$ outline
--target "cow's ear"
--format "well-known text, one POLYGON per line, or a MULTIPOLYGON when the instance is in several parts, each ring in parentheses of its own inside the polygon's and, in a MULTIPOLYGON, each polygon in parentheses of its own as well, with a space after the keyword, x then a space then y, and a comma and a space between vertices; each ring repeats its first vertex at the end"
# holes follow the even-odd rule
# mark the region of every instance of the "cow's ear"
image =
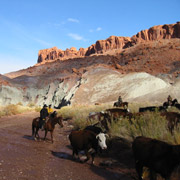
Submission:
POLYGON ((108 138, 109 138, 109 135, 107 134, 104 135, 108 138))
POLYGON ((99 139, 99 135, 96 135, 96 139, 99 139))

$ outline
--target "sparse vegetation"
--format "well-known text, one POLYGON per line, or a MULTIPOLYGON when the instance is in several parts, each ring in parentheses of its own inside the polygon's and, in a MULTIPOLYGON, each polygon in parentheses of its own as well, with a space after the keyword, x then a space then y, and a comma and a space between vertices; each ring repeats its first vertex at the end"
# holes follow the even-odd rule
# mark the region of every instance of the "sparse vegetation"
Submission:
POLYGON ((175 129, 174 134, 173 136, 169 131, 167 127, 167 121, 165 118, 165 117, 160 116, 160 113, 156 112, 149 112, 142 116, 135 116, 137 117, 133 120, 133 124, 130 124, 129 120, 127 119, 122 119, 120 120, 116 123, 112 123, 112 125, 110 129, 110 133, 112 136, 116 136, 125 138, 131 140, 132 140, 137 136, 144 136, 153 138, 168 142, 174 144, 180 144, 180 135, 178 131, 178 130, 175 129))
MULTIPOLYGON (((179 131, 175 129, 174 132, 174 136, 173 134, 172 136, 167 127, 167 121, 164 117, 160 116, 160 113, 156 112, 150 113, 150 112, 145 115, 141 116, 137 116, 133 120, 133 124, 130 124, 129 120, 125 118, 121 118, 116 122, 111 122, 109 134, 113 137, 122 137, 127 139, 131 141, 137 136, 141 136, 140 135, 158 139, 161 140, 174 144, 180 144, 180 135, 179 131)), ((65 107, 58 111, 64 118, 73 118, 73 123, 74 129, 81 129, 88 125, 88 123, 86 119, 90 111, 91 112, 98 112, 110 108, 112 108, 112 105, 106 104, 108 105, 103 105, 97 106, 93 105, 89 106, 85 105, 81 105, 65 107)), ((133 113, 138 111, 139 106, 143 106, 142 105, 136 104, 130 104, 130 108, 133 113)), ((168 111, 174 111, 178 112, 177 108, 172 108, 168 111)))
POLYGON ((32 107, 34 108, 28 106, 24 106, 20 103, 16 104, 12 104, 5 106, 1 106, 0 109, 0 117, 5 116, 20 114, 26 112, 30 111, 34 111, 35 109, 35 107, 32 107))
POLYGON ((98 112, 106 110, 104 109, 112 108, 112 105, 110 104, 105 104, 101 105, 81 105, 67 106, 62 108, 57 112, 62 115, 64 119, 69 118, 73 118, 73 121, 74 129, 80 129, 86 126, 87 125, 87 121, 86 119, 89 114, 89 112, 98 112))

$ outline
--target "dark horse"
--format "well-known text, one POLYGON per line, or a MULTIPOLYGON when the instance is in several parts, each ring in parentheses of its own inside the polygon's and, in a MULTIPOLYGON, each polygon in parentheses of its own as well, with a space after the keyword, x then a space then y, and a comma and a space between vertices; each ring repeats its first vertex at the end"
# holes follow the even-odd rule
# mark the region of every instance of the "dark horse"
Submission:
MULTIPOLYGON (((53 144, 53 133, 55 126, 58 123, 62 128, 63 126, 62 119, 61 115, 60 117, 56 117, 55 112, 53 112, 50 117, 49 117, 47 122, 46 122, 44 126, 45 132, 44 140, 46 140, 46 137, 49 130, 51 134, 51 140, 53 144)), ((39 128, 39 123, 40 117, 36 117, 38 118, 33 119, 32 124, 32 136, 33 136, 35 140, 37 140, 36 137, 40 138, 39 137, 39 136, 38 132, 40 127, 39 128)))
POLYGON ((123 107, 125 109, 129 108, 128 107, 128 102, 124 102, 120 103, 118 101, 116 102, 115 102, 113 106, 116 107, 123 107))
POLYGON ((174 105, 178 103, 177 99, 174 99, 171 103, 167 102, 165 102, 163 103, 163 107, 167 107, 166 108, 169 106, 176 106, 174 105))

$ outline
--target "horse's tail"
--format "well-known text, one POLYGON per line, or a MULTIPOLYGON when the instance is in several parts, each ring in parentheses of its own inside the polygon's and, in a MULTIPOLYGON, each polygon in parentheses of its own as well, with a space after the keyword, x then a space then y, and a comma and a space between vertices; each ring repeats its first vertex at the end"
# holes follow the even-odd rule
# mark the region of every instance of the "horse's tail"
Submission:
POLYGON ((36 122, 38 118, 34 118, 36 119, 33 119, 32 124, 32 136, 36 135, 35 134, 35 132, 36 122))
POLYGON ((34 122, 33 120, 32 125, 32 136, 34 136, 35 131, 35 127, 33 122, 34 122))

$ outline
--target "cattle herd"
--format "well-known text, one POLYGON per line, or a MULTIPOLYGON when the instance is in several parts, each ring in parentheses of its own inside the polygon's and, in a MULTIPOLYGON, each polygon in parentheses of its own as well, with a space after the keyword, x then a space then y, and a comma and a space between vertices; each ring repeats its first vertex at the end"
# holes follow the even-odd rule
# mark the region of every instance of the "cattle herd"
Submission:
MULTIPOLYGON (((94 162, 95 155, 102 152, 103 150, 108 148, 106 144, 107 133, 109 130, 109 126, 113 121, 115 122, 122 118, 127 118, 132 125, 133 123, 133 119, 135 120, 138 115, 144 115, 148 111, 152 112, 157 111, 164 117, 167 119, 167 126, 172 135, 174 128, 177 128, 180 121, 180 114, 176 112, 171 112, 167 111, 168 107, 165 103, 161 106, 140 107, 138 113, 132 113, 129 109, 113 108, 98 112, 90 112, 86 119, 89 125, 85 128, 80 130, 73 130, 69 135, 69 140, 72 147, 72 158, 81 162, 86 162, 91 159, 91 163, 93 166, 94 162), (87 159, 81 160, 79 154, 80 151, 84 151, 87 159), (105 129, 103 132, 102 128, 105 129)), ((143 167, 149 168, 149 174, 150 180, 156 180, 157 173, 166 180, 170 179, 172 173, 176 167, 180 165, 180 145, 171 145, 165 142, 164 142, 146 137, 140 136, 136 137, 132 143, 132 151, 134 156, 135 162, 135 167, 138 175, 138 179, 142 180, 143 172, 143 167)), ((179 109, 180 109, 180 105, 177 101, 172 105, 179 109)))

